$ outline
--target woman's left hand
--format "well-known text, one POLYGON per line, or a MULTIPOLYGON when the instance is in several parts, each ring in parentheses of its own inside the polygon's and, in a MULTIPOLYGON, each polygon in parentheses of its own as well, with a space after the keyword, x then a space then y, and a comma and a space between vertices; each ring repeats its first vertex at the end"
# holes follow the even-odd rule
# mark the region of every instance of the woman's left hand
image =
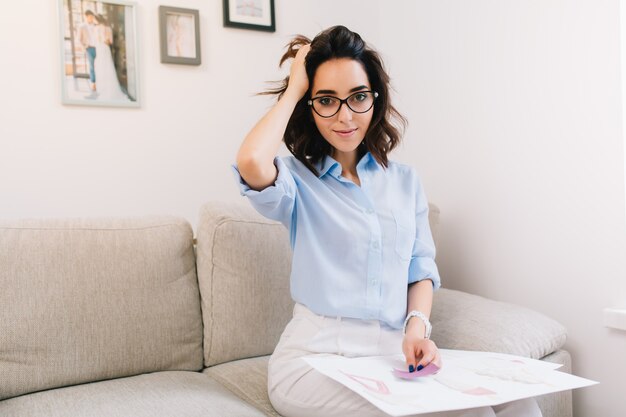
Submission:
POLYGON ((416 332, 407 331, 403 338, 402 349, 405 356, 407 367, 409 371, 420 370, 431 362, 441 369, 441 357, 438 349, 436 345, 432 340, 423 338, 416 332))

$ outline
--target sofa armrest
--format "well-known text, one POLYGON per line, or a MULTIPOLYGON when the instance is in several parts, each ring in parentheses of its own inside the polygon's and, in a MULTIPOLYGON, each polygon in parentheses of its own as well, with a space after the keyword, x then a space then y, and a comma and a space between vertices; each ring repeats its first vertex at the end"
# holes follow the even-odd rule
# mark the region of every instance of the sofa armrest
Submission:
POLYGON ((431 337, 440 348, 498 352, 539 359, 561 348, 566 341, 566 329, 558 322, 536 311, 509 303, 499 302, 463 292, 443 288, 435 292, 431 317, 433 328, 431 337))

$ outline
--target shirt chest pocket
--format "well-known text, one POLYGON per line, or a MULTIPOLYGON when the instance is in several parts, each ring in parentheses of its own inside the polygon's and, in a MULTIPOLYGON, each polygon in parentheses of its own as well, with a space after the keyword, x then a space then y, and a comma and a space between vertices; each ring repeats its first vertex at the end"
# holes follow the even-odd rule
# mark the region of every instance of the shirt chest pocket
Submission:
POLYGON ((411 211, 399 209, 392 210, 392 212, 395 224, 395 253, 403 260, 409 260, 412 255, 412 251, 415 239, 415 219, 414 215, 411 211))

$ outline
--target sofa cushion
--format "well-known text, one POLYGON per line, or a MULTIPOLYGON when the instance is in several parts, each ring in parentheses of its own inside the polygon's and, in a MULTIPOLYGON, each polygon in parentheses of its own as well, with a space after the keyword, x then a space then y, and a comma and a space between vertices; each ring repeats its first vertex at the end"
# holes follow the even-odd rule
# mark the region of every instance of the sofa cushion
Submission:
POLYGON ((268 416, 280 417, 271 404, 269 398, 267 385, 269 356, 258 357, 234 361, 207 368, 202 372, 211 377, 227 388, 241 399, 251 404, 268 416))
POLYGON ((559 323, 538 312, 512 304, 495 301, 467 293, 443 288, 435 292, 431 317, 433 328, 431 337, 440 348, 499 352, 539 359, 561 348, 566 341, 566 329, 559 323))
POLYGON ((201 209, 197 234, 197 266, 200 290, 202 297, 202 311, 204 322, 204 365, 209 366, 237 359, 265 355, 272 353, 282 331, 291 317, 293 306, 289 290, 289 280, 291 253, 286 229, 280 223, 265 219, 247 204, 214 202, 206 204, 201 209))
POLYGON ((30 394, 0 402, 0 415, 15 417, 102 417, 121 416, 144 417, 198 417, 217 416, 221 417, 264 416, 258 410, 242 401, 210 377, 198 372, 174 372, 160 372, 68 387, 30 394))
POLYGON ((162 370, 200 370, 202 366, 202 325, 191 228, 184 219, 169 217, 94 219, 20 220, 0 222, 0 369, 0 399, 56 387, 162 370))

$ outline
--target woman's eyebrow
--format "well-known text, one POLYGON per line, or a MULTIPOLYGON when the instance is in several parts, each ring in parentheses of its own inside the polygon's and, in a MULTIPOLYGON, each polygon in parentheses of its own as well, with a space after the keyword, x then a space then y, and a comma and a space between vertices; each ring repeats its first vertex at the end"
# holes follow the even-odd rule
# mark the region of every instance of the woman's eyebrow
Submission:
MULTIPOLYGON (((336 94, 338 93, 334 90, 318 90, 315 94, 315 95, 324 94, 336 94)), ((368 87, 364 85, 360 85, 362 86, 355 87, 349 90, 350 93, 365 89, 368 89, 368 87)))

